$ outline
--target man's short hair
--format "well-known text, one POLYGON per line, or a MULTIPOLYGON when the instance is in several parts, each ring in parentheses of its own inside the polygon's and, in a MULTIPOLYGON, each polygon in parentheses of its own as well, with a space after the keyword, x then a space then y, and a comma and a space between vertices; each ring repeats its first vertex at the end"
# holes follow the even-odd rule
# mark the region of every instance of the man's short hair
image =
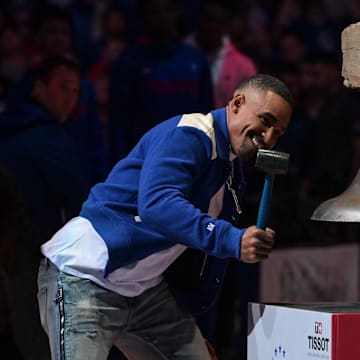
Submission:
POLYGON ((261 90, 265 92, 269 91, 273 92, 277 94, 287 101, 292 109, 294 106, 294 100, 292 95, 290 91, 286 85, 282 81, 277 78, 270 75, 264 74, 258 74, 244 80, 239 86, 236 90, 242 90, 246 88, 252 88, 261 90))
POLYGON ((34 76, 34 81, 39 80, 45 83, 49 81, 51 74, 54 70, 61 66, 64 66, 72 70, 80 76, 81 76, 81 70, 79 64, 65 56, 58 55, 56 56, 51 56, 44 59, 36 69, 34 76))

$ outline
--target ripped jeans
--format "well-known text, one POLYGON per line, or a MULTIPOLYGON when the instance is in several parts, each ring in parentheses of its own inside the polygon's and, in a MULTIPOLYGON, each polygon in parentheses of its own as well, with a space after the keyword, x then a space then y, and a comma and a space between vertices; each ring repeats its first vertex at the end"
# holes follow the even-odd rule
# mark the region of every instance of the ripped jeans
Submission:
POLYGON ((48 259, 43 259, 40 265, 38 279, 38 298, 42 325, 49 338, 52 360, 106 360, 110 349, 113 345, 117 346, 129 360, 158 360, 162 359, 191 360, 210 360, 209 354, 202 336, 192 316, 178 307, 165 282, 158 285, 133 298, 122 296, 99 286, 89 280, 70 275, 60 271, 48 259))

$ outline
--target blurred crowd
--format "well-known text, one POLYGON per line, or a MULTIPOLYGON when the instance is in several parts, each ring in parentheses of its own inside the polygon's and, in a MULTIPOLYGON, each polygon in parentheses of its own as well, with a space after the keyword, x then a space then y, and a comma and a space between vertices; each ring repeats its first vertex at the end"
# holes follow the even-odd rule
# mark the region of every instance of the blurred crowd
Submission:
MULTIPOLYGON (((278 231, 278 247, 358 241, 359 227, 334 224, 314 224, 310 219, 312 212, 321 202, 342 192, 348 187, 360 167, 360 92, 344 87, 342 75, 341 31, 347 26, 360 21, 360 2, 356 0, 236 0, 16 0, 0 4, 0 191, 2 197, 0 259, 4 279, 1 283, 1 294, 9 293, 0 299, 0 313, 6 314, 6 302, 23 302, 24 284, 31 284, 36 275, 37 249, 66 221, 78 212, 91 186, 105 178, 110 168, 130 151, 139 138, 152 126, 174 115, 192 112, 206 113, 215 107, 225 106, 240 81, 257 73, 267 73, 283 80, 293 93, 296 103, 292 123, 276 149, 290 153, 290 167, 287 175, 276 178, 270 225, 278 231)), ((244 226, 255 222, 263 177, 250 162, 245 165, 247 183, 243 219, 244 226)), ((239 356, 232 342, 234 335, 231 325, 230 331, 211 332, 218 349, 239 356)), ((24 357, 11 345, 6 316, 0 315, 1 343, 12 349, 11 359, 47 359, 41 355, 24 357)), ((36 301, 28 300, 28 308, 36 306, 36 301)), ((25 338, 20 332, 14 338, 25 338)), ((20 324, 23 315, 17 312, 20 324)), ((227 296, 237 297, 232 291, 227 296)))

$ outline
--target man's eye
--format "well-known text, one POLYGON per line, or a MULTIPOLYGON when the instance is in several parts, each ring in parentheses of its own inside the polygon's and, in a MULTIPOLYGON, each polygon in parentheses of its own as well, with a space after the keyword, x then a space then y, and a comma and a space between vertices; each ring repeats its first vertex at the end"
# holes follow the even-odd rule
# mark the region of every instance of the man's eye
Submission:
POLYGON ((263 122, 266 127, 271 127, 272 125, 272 124, 271 120, 263 116, 260 116, 261 121, 263 122))

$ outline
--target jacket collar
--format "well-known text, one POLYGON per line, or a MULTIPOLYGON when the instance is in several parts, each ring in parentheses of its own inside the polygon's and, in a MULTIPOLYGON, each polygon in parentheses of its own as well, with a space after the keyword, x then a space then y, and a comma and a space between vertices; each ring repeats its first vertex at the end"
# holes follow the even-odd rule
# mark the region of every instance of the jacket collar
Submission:
POLYGON ((213 117, 214 121, 214 126, 216 137, 216 143, 218 156, 224 160, 229 161, 230 151, 230 140, 227 123, 227 115, 226 108, 224 107, 219 109, 213 110, 211 113, 213 117))

